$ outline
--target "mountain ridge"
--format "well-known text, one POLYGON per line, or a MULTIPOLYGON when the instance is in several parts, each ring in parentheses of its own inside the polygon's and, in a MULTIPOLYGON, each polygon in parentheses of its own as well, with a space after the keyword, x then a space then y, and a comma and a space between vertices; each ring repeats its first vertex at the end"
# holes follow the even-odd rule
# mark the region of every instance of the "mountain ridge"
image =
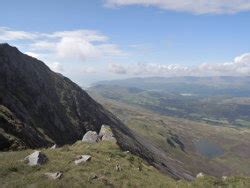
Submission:
POLYGON ((160 149, 156 147, 146 139, 126 127, 121 121, 95 101, 84 91, 78 86, 67 78, 50 70, 43 62, 29 56, 21 53, 18 49, 7 44, 2 44, 0 47, 0 125, 0 146, 1 150, 11 148, 16 149, 20 146, 30 148, 47 147, 55 143, 60 145, 71 144, 80 139, 86 131, 90 130, 99 131, 102 124, 106 124, 110 126, 117 140, 119 146, 124 150, 128 150, 144 159, 165 173, 176 179, 186 179, 191 180, 195 176, 190 172, 185 170, 179 162, 166 156, 160 149))

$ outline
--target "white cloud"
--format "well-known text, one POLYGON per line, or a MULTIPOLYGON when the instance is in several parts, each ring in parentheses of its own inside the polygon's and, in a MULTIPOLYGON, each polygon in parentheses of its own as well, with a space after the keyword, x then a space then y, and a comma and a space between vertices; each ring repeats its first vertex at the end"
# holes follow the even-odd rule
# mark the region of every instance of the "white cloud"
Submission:
POLYGON ((85 74, 93 74, 97 73, 96 69, 93 67, 85 67, 81 69, 81 72, 85 74))
POLYGON ((4 27, 0 27, 0 42, 14 42, 21 41, 22 43, 18 43, 17 46, 25 48, 27 51, 35 57, 34 54, 38 57, 46 57, 50 62, 53 58, 53 61, 84 61, 90 58, 103 58, 111 56, 120 56, 125 54, 116 44, 110 43, 108 37, 102 34, 97 31, 91 30, 82 30, 62 31, 50 33, 27 32, 23 31, 16 31, 9 28, 4 27), (24 46, 19 46, 21 44, 24 46))
POLYGON ((246 53, 237 57, 231 62, 222 63, 214 64, 205 63, 195 66, 190 67, 181 65, 173 64, 169 64, 143 63, 139 63, 128 65, 127 66, 117 63, 109 64, 109 72, 117 74, 139 75, 144 76, 160 76, 158 75, 165 76, 250 76, 250 53, 246 53))
POLYGON ((120 74, 124 74, 128 73, 129 69, 128 71, 128 67, 124 67, 124 66, 118 63, 109 63, 108 66, 108 71, 111 73, 120 74))
POLYGON ((39 59, 40 55, 36 53, 32 52, 25 52, 25 54, 27 54, 29 56, 39 59))
POLYGON ((47 63, 51 70, 55 71, 56 72, 63 72, 64 70, 64 68, 62 64, 58 62, 54 62, 50 63, 47 63))
POLYGON ((10 30, 9 28, 5 27, 0 27, 0 41, 5 41, 22 40, 32 40, 38 38, 39 34, 37 33, 33 33, 22 31, 18 31, 10 30))
POLYGON ((170 10, 176 11, 189 12, 197 14, 227 14, 241 12, 250 10, 250 1, 248 0, 105 0, 105 5, 113 7, 122 6, 134 5, 151 6, 157 7, 161 9, 170 10))

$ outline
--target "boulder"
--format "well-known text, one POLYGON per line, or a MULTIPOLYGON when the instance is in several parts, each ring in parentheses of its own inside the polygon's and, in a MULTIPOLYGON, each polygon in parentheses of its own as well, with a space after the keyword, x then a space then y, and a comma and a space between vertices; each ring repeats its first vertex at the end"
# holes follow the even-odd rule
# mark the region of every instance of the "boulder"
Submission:
POLYGON ((205 175, 201 172, 197 174, 196 178, 203 178, 204 176, 205 175))
POLYGON ((49 149, 54 149, 58 148, 57 144, 55 144, 49 149))
POLYGON ((99 137, 97 133, 94 131, 88 131, 83 137, 82 141, 85 142, 91 143, 95 143, 99 141, 99 137))
POLYGON ((229 178, 226 176, 222 176, 222 180, 225 181, 229 178))
POLYGON ((102 125, 101 129, 99 133, 99 136, 102 141, 112 141, 116 142, 116 140, 110 127, 111 126, 106 125, 102 125))
POLYGON ((64 174, 60 172, 56 172, 54 173, 49 172, 47 173, 43 174, 49 178, 49 179, 54 180, 60 179, 63 175, 64 174))
POLYGON ((77 165, 81 163, 84 163, 91 160, 91 156, 89 155, 81 155, 80 159, 75 160, 74 163, 77 165))
POLYGON ((39 151, 35 151, 35 152, 26 157, 25 157, 24 161, 29 165, 31 166, 40 165, 44 164, 48 159, 46 155, 39 151))

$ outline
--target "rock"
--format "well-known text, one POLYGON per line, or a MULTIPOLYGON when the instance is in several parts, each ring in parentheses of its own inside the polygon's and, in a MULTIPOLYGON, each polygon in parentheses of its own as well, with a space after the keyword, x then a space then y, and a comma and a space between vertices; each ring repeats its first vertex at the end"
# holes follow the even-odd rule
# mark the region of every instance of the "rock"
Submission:
POLYGON ((49 172, 47 173, 43 174, 49 178, 49 179, 54 180, 60 179, 63 175, 64 174, 60 172, 56 172, 54 173, 49 172))
POLYGON ((85 142, 91 143, 95 143, 99 141, 99 137, 97 133, 94 131, 88 131, 83 137, 82 141, 85 142))
POLYGON ((222 180, 224 181, 227 180, 228 177, 226 176, 222 176, 222 180))
POLYGON ((81 158, 74 161, 75 164, 77 165, 81 163, 84 163, 90 160, 91 160, 91 156, 89 155, 81 155, 81 158))
POLYGON ((89 181, 96 179, 98 179, 98 176, 95 174, 91 174, 88 179, 89 179, 89 181))
POLYGON ((197 174, 196 178, 203 178, 204 176, 205 175, 201 172, 197 174))
POLYGON ((58 148, 57 144, 55 144, 49 149, 54 149, 58 148))
POLYGON ((116 168, 115 166, 116 171, 121 171, 121 166, 118 164, 116 164, 116 168))
POLYGON ((106 125, 102 125, 101 129, 99 133, 99 136, 101 140, 106 141, 112 141, 116 142, 116 140, 114 136, 110 127, 111 126, 106 125))
POLYGON ((40 165, 44 164, 48 159, 46 155, 39 151, 35 151, 35 152, 26 157, 25 157, 24 161, 29 165, 31 166, 40 165))

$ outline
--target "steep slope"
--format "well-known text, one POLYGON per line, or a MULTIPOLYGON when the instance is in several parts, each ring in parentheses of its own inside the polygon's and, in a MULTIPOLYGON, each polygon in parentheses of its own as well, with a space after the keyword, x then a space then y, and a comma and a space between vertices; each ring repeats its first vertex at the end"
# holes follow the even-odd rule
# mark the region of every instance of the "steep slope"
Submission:
POLYGON ((110 125, 120 147, 124 150, 129 150, 134 154, 138 155, 165 173, 177 179, 182 178, 189 179, 193 179, 193 175, 189 172, 185 170, 180 162, 166 156, 164 152, 156 147, 146 139, 134 133, 128 128, 123 123, 97 103, 84 91, 78 86, 67 78, 50 70, 44 63, 36 59, 23 54, 16 48, 12 47, 7 44, 1 44, 0 47, 0 150, 21 148, 25 147, 30 148, 44 147, 52 145, 54 143, 61 145, 66 144, 70 144, 82 138, 85 132, 89 130, 99 131, 102 124, 106 124, 110 125))

